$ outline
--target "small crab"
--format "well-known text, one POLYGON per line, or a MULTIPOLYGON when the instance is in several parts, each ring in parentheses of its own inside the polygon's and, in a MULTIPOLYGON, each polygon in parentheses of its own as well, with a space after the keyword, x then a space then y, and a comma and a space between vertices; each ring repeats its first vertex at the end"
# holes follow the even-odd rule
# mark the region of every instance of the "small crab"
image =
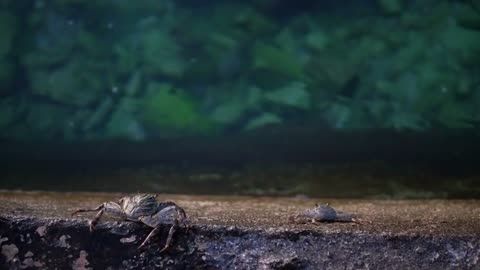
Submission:
POLYGON ((332 207, 328 205, 330 204, 320 205, 316 204, 314 208, 303 211, 295 215, 289 217, 289 221, 293 223, 298 223, 303 224, 311 222, 311 223, 326 222, 349 222, 360 223, 359 219, 358 219, 352 214, 337 211, 332 207))
POLYGON ((189 222, 184 210, 173 202, 169 201, 158 202, 155 194, 138 194, 136 195, 123 197, 117 202, 106 202, 93 209, 79 209, 72 213, 72 215, 82 212, 89 212, 98 211, 94 219, 89 222, 90 228, 90 232, 94 230, 96 225, 102 216, 104 212, 112 214, 114 216, 130 221, 142 223, 153 228, 152 230, 138 248, 143 248, 159 231, 162 224, 171 224, 165 246, 160 252, 162 252, 168 249, 171 243, 173 235, 180 224, 182 225, 188 230, 189 226, 189 222))

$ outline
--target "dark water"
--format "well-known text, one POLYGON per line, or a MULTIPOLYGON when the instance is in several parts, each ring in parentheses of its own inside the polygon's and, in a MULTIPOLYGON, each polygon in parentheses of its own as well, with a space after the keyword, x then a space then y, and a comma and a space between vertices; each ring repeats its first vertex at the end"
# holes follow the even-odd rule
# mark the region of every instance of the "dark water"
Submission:
POLYGON ((251 166, 233 169, 210 167, 191 168, 187 167, 171 167, 113 168, 85 168, 46 170, 37 169, 21 172, 2 174, 2 188, 11 189, 35 190, 70 191, 134 192, 148 192, 178 194, 239 195, 284 196, 304 198, 353 198, 386 199, 428 199, 439 198, 443 199, 480 198, 480 189, 478 183, 478 174, 445 174, 433 170, 427 171, 408 167, 392 168, 380 163, 368 163, 370 164, 316 165, 251 166))
POLYGON ((337 134, 328 138, 313 133, 315 139, 321 139, 322 143, 312 141, 310 135, 289 133, 290 143, 282 139, 274 139, 270 134, 258 134, 249 140, 244 137, 226 137, 200 140, 196 138, 192 140, 162 141, 132 144, 128 142, 76 144, 21 145, 3 146, 10 153, 1 162, 1 188, 31 190, 77 191, 143 192, 194 194, 291 196, 295 197, 330 198, 334 197, 351 198, 376 198, 380 199, 399 198, 480 198, 478 163, 476 157, 478 150, 475 141, 462 140, 462 136, 451 136, 447 138, 416 137, 380 132, 364 137, 337 134))
POLYGON ((20 1, 6 0, 0 2, 0 168, 0 188, 133 191, 148 190, 181 193, 255 194, 360 197, 479 197, 478 158, 480 107, 480 4, 474 0, 434 0, 294 1, 259 0, 239 1, 166 1, 143 0, 63 1, 20 1))

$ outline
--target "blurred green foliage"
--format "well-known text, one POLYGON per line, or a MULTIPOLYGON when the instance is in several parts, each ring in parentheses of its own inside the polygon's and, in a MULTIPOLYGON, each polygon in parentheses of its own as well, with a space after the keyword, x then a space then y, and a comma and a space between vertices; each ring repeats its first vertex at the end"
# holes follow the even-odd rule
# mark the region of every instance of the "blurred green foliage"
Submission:
POLYGON ((206 135, 224 131, 247 131, 273 125, 288 125, 292 119, 313 119, 312 124, 328 125, 334 129, 384 128, 420 131, 436 128, 453 129, 478 128, 480 112, 480 13, 466 1, 430 1, 376 0, 373 6, 357 10, 358 6, 344 4, 330 10, 320 2, 305 10, 292 9, 286 1, 210 1, 199 5, 188 1, 114 0, 91 1, 79 0, 56 0, 52 1, 33 1, 29 5, 7 0, 0 4, 0 102, 0 127, 2 136, 10 138, 82 140, 118 137, 139 140, 157 136, 206 135))
POLYGON ((187 134, 202 134, 211 130, 213 126, 207 118, 201 116, 198 111, 198 107, 194 100, 181 90, 177 89, 173 89, 171 85, 159 83, 150 83, 147 90, 150 94, 145 98, 145 102, 143 106, 142 116, 146 124, 160 132, 160 136, 178 136, 187 134))

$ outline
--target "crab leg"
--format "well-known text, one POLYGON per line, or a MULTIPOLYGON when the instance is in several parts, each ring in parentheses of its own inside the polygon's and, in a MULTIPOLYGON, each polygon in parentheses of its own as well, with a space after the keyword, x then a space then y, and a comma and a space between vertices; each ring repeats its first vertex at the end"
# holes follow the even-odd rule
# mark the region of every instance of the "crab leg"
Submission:
MULTIPOLYGON (((173 236, 177 229, 179 225, 179 219, 178 217, 179 211, 177 211, 177 216, 174 220, 172 225, 169 230, 169 231, 164 248, 159 251, 160 253, 168 249, 170 246, 173 236)), ((159 225, 153 229, 147 236, 140 246, 139 245, 139 249, 143 248, 150 240, 152 238, 157 235, 159 231, 161 226, 159 225)), ((187 226, 189 225, 184 225, 187 226)))
POLYGON ((87 212, 91 212, 98 211, 104 208, 104 204, 102 204, 97 207, 93 209, 79 209, 73 212, 72 215, 72 216, 78 214, 76 213, 87 212))
POLYGON ((95 227, 102 216, 104 212, 104 210, 106 209, 102 208, 89 223, 90 231, 92 231, 96 228, 95 227))
POLYGON ((138 248, 138 249, 142 249, 150 240, 153 237, 157 234, 158 234, 159 230, 160 230, 160 226, 158 226, 153 229, 152 230, 141 244, 138 248))
POLYGON ((351 222, 359 224, 362 224, 360 220, 356 217, 350 214, 345 213, 341 212, 337 212, 336 222, 351 222))
POLYGON ((178 226, 178 220, 176 219, 175 218, 175 222, 171 227, 169 231, 169 233, 167 237, 166 243, 163 249, 159 251, 161 252, 160 253, 168 249, 169 248, 174 234, 178 226))
POLYGON ((175 220, 178 225, 178 220, 180 220, 180 221, 185 228, 186 232, 188 233, 189 230, 191 225, 186 215, 185 211, 181 208, 178 207, 176 208, 177 212, 177 219, 175 220))
POLYGON ((102 204, 97 207, 93 209, 79 209, 72 213, 72 215, 83 212, 91 212, 98 211, 98 212, 95 216, 89 223, 89 228, 91 232, 95 229, 95 227, 102 216, 104 212, 104 204, 102 204))

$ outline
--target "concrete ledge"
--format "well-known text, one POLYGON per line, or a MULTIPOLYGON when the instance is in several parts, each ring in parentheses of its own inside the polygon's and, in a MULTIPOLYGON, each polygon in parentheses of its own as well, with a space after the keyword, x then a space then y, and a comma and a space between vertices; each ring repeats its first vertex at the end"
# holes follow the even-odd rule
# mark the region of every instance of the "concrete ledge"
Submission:
POLYGON ((151 229, 139 224, 109 220, 100 223, 95 232, 89 233, 87 222, 93 215, 72 218, 69 214, 74 208, 94 206, 104 201, 118 199, 120 194, 13 192, 0 192, 0 243, 1 249, 0 268, 15 269, 183 269, 383 269, 478 269, 480 265, 480 201, 452 201, 434 200, 422 201, 326 200, 337 209, 358 214, 366 221, 362 224, 338 223, 314 225, 294 225, 286 222, 289 215, 312 206, 315 201, 291 198, 216 197, 200 196, 160 196, 165 199, 174 200, 187 211, 194 226, 187 234, 180 229, 174 237, 174 246, 166 253, 158 253, 164 242, 168 227, 163 228, 156 242, 141 252, 136 248, 151 229))

